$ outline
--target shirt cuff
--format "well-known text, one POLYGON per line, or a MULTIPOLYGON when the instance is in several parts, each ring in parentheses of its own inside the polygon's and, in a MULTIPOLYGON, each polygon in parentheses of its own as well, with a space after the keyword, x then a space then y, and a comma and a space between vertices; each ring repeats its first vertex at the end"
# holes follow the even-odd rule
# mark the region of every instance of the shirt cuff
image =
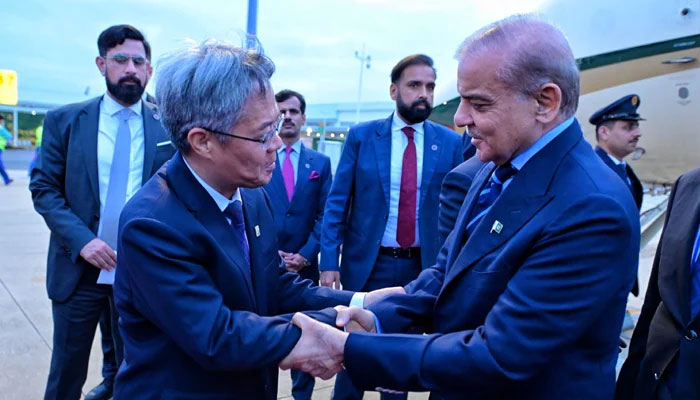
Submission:
POLYGON ((361 308, 363 308, 364 303, 364 299, 366 294, 365 292, 357 292, 355 293, 354 293, 350 301, 349 306, 357 306, 361 308))

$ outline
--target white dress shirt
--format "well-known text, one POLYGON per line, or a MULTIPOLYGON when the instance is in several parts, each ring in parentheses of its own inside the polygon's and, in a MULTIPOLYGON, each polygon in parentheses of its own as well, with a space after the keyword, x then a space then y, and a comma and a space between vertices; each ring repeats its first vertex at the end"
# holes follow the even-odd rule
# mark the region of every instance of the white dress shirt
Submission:
MULTIPOLYGON (((106 200, 112 162, 114 154, 116 137, 119 125, 119 121, 116 114, 124 107, 111 98, 106 92, 101 102, 98 126, 97 154, 100 207, 100 215, 102 216, 106 200)), ((127 184, 125 201, 127 201, 141 188, 143 170, 145 146, 143 117, 142 116, 142 102, 140 100, 129 108, 133 111, 133 115, 129 118, 128 122, 131 134, 131 143, 129 167, 130 171, 127 184)), ((101 235, 103 218, 99 219, 98 236, 101 235)))
POLYGON ((422 176, 422 163, 424 143, 424 122, 411 125, 406 124, 398 115, 398 111, 394 111, 391 130, 391 157, 389 214, 381 245, 385 247, 400 247, 396 238, 398 218, 398 212, 404 151, 408 144, 408 139, 401 129, 406 126, 410 126, 415 130, 414 135, 414 141, 416 149, 416 159, 417 175, 415 241, 411 247, 420 247, 419 228, 419 223, 420 195, 422 176))

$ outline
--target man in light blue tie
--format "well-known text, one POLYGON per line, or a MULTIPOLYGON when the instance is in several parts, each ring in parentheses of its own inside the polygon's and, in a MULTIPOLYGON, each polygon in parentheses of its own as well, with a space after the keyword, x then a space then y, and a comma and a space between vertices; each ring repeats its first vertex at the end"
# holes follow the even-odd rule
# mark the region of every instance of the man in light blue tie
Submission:
MULTIPOLYGON (((70 104, 49 112, 44 122, 42 151, 33 170, 30 185, 35 208, 44 218, 51 232, 47 265, 47 290, 52 303, 54 331, 51 365, 45 395, 45 399, 78 399, 86 377, 90 350, 98 321, 107 304, 112 303, 112 286, 97 283, 100 271, 111 272, 116 266, 117 231, 121 208, 175 151, 160 124, 158 112, 153 105, 141 101, 141 96, 151 75, 150 46, 141 32, 129 25, 116 25, 103 31, 97 41, 99 53, 95 63, 105 79, 107 88, 105 95, 80 103, 70 104)), ((110 398, 115 370, 101 385, 89 393, 87 400, 110 398)), ((110 315, 117 364, 122 360, 122 347, 113 306, 110 315)))

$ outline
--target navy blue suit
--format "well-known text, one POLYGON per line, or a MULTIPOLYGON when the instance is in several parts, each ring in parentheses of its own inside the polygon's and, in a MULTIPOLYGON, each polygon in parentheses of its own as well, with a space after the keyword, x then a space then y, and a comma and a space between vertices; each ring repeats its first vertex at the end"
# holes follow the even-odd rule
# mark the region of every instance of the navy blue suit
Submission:
POLYGON ((115 399, 275 399, 277 394, 277 364, 294 346, 301 332, 288 322, 289 317, 274 317, 279 314, 316 309, 349 303, 352 293, 311 286, 311 282, 281 269, 271 205, 263 189, 240 189, 250 254, 251 266, 246 264, 242 248, 230 225, 211 197, 196 180, 178 153, 126 205, 121 216, 115 296, 125 348, 124 360, 115 382, 115 399))
MULTIPOLYGON (((48 112, 44 124, 43 144, 29 185, 36 211, 42 215, 51 232, 48 251, 46 284, 48 295, 52 302, 54 325, 54 347, 45 397, 49 399, 79 399, 86 378, 91 345, 99 318, 110 301, 112 289, 109 285, 96 285, 99 269, 80 257, 80 252, 86 244, 97 237, 100 214, 100 203, 98 173, 98 132, 101 96, 81 103, 70 104, 48 112)), ((151 103, 142 102, 142 113, 144 132, 144 146, 142 182, 146 182, 175 151, 158 119, 156 107, 151 103)), ((113 323, 116 359, 121 360, 121 342, 116 329, 116 315, 113 323)))
POLYGON ((584 140, 578 122, 573 124, 531 158, 516 175, 469 237, 465 237, 470 213, 495 166, 490 162, 476 176, 453 230, 442 249, 435 266, 426 270, 406 288, 408 294, 391 296, 371 306, 386 334, 378 335, 351 333, 345 346, 345 366, 354 383, 366 388, 381 387, 404 390, 430 390, 439 399, 512 399, 609 399, 613 397, 619 336, 628 293, 636 272, 639 248, 639 221, 636 208, 624 185, 600 160, 584 140), (421 326, 429 335, 390 334, 405 331, 412 326, 421 326), (496 220, 503 224, 499 234, 492 229, 496 220))
MULTIPOLYGON (((381 240, 384 234, 389 212, 392 115, 388 119, 363 123, 350 129, 327 201, 324 217, 321 245, 321 270, 340 270, 341 283, 347 290, 361 290, 367 283, 378 255, 381 240), (342 263, 338 266, 339 246, 343 244, 342 263)), ((462 149, 459 136, 455 132, 426 120, 424 124, 424 145, 418 221, 422 266, 427 267, 434 264, 440 245, 437 224, 440 186, 446 174, 462 161, 462 149)))
POLYGON ((320 240, 324 208, 332 180, 329 156, 305 147, 302 143, 299 158, 297 176, 293 199, 289 202, 283 179, 279 159, 271 180, 264 188, 269 195, 275 220, 279 249, 286 252, 299 253, 312 264, 302 269, 299 273, 302 277, 318 282, 319 278, 318 263, 318 255, 320 248, 320 240))
POLYGON ((440 192, 440 202, 438 218, 438 229, 440 237, 440 243, 443 244, 455 225, 457 217, 475 176, 485 163, 481 162, 475 155, 473 157, 457 166, 446 175, 443 181, 440 192))

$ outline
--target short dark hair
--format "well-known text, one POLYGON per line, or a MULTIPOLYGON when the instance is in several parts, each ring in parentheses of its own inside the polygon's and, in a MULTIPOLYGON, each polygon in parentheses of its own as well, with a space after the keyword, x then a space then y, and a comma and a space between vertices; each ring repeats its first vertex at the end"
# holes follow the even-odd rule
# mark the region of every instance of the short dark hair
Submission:
POLYGON ((431 67, 436 76, 436 70, 434 67, 433 59, 428 56, 423 54, 415 54, 406 57, 399 61, 393 68, 391 72, 391 82, 396 83, 400 79, 403 72, 407 67, 414 65, 425 65, 431 67))
POLYGON ((606 128, 611 129, 614 127, 616 120, 606 120, 596 125, 595 134, 596 141, 599 141, 599 128, 602 126, 608 127, 606 128))
POLYGON ((285 101, 292 97, 296 97, 300 103, 300 110, 302 114, 305 114, 306 103, 304 97, 299 93, 295 91, 286 89, 280 91, 275 95, 275 99, 277 103, 285 101))
POLYGON ((97 42, 100 57, 105 57, 109 50, 121 44, 123 44, 126 39, 131 39, 141 41, 145 49, 146 57, 150 62, 151 58, 151 49, 149 44, 142 33, 137 29, 130 25, 123 24, 121 25, 115 25, 108 28, 99 35, 97 42))

